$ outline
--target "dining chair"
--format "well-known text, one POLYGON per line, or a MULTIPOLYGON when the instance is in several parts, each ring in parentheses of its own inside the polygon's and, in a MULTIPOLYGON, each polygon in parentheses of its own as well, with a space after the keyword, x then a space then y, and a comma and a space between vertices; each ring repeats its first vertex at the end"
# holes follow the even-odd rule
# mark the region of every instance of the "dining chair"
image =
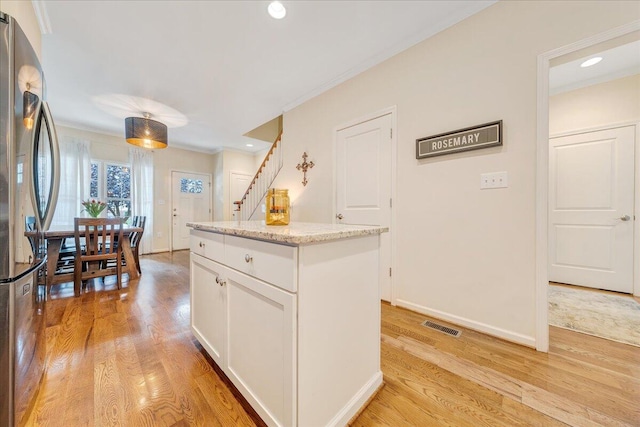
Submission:
POLYGON ((58 260, 55 274, 67 274, 74 271, 74 267, 76 254, 76 249, 75 245, 70 245, 68 241, 69 239, 62 239, 62 240, 58 256, 58 260))
MULTIPOLYGON (((27 232, 31 232, 36 230, 36 220, 35 216, 26 216, 25 219, 25 231, 27 232)), ((35 237, 28 237, 32 252, 34 255, 37 254, 37 238, 35 237)))
POLYGON ((122 241, 122 218, 74 218, 74 225, 75 243, 77 249, 74 266, 74 292, 78 297, 84 283, 91 278, 102 277, 113 275, 117 275, 117 287, 121 290, 122 263, 118 262, 122 257, 122 245, 112 243, 122 241), (109 260, 116 260, 111 266, 107 265, 109 260), (84 239, 84 249, 81 245, 81 239, 84 239))
POLYGON ((143 235, 146 222, 146 216, 134 216, 132 219, 132 226, 141 228, 143 231, 131 233, 130 241, 131 247, 134 257, 137 269, 140 274, 142 273, 141 270, 139 258, 139 244, 141 240, 143 235))
MULTIPOLYGON (((68 246, 63 239, 62 245, 60 249, 58 263, 56 273, 57 273, 62 269, 68 268, 70 265, 72 269, 75 256, 75 247, 68 246)), ((36 220, 35 216, 25 216, 25 232, 31 232, 36 231, 36 220)), ((28 237, 32 252, 35 256, 39 253, 44 253, 46 250, 45 243, 42 243, 41 251, 37 251, 37 237, 33 236, 28 237)))

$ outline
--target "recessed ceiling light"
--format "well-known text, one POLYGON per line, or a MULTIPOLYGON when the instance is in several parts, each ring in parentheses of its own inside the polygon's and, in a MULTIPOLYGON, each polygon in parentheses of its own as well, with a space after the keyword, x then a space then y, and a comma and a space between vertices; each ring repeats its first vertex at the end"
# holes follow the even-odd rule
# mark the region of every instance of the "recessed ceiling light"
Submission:
POLYGON ((249 143, 247 143, 246 146, 249 147, 253 147, 253 144, 249 143))
POLYGON ((286 10, 283 4, 279 1, 274 1, 269 4, 268 8, 268 12, 270 16, 276 19, 281 19, 285 17, 286 15, 286 10))
POLYGON ((594 57, 584 61, 581 65, 581 67, 585 68, 596 64, 600 62, 603 58, 601 57, 594 57))

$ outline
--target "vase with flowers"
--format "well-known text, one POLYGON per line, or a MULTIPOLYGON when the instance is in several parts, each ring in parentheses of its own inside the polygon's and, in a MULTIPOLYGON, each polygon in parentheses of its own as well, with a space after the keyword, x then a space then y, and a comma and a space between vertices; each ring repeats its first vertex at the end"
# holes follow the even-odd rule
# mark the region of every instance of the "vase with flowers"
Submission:
POLYGON ((101 201, 93 199, 89 199, 81 202, 81 203, 84 208, 83 210, 88 213, 91 217, 96 218, 107 208, 107 204, 101 201))

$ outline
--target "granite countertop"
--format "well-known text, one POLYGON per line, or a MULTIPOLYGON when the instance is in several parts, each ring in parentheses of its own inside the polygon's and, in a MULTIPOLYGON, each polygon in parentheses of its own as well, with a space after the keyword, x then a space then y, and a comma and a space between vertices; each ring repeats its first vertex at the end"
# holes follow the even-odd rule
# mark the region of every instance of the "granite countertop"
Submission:
POLYGON ((266 226, 263 221, 225 221, 221 222, 193 222, 187 223, 188 227, 199 230, 275 242, 284 244, 295 245, 328 241, 354 237, 378 234, 388 231, 388 227, 356 225, 293 222, 286 226, 266 226))

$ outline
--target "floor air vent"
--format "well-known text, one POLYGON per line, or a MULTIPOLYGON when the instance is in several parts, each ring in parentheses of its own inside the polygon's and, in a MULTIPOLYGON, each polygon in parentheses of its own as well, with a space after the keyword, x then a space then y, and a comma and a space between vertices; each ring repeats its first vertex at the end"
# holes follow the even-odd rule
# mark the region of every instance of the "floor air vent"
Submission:
POLYGON ((461 331, 448 327, 427 320, 422 323, 423 326, 439 331, 448 335, 450 335, 457 338, 461 335, 461 331))

